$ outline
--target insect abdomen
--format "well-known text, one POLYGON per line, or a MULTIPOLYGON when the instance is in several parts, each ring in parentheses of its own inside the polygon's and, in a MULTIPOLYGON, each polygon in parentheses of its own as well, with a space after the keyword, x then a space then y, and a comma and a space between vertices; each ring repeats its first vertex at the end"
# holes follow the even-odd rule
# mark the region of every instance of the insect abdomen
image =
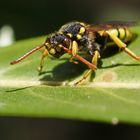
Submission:
POLYGON ((131 40, 133 36, 133 35, 128 28, 117 28, 115 29, 110 29, 111 34, 112 33, 120 39, 125 42, 131 41, 131 40))

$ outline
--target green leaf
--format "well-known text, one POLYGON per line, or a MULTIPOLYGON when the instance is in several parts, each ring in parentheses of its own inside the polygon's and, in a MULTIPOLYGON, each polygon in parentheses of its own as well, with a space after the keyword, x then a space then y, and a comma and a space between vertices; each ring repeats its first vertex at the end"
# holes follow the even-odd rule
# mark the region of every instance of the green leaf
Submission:
MULTIPOLYGON (((115 124, 119 122, 132 123, 140 124, 140 63, 135 60, 123 52, 118 53, 106 58, 102 59, 102 67, 97 70, 91 76, 87 81, 89 80, 90 82, 77 87, 71 86, 70 85, 82 77, 82 75, 89 69, 85 65, 80 62, 77 66, 69 62, 68 61, 69 54, 64 55, 61 59, 47 58, 45 62, 44 72, 39 76, 36 69, 39 63, 41 55, 40 51, 35 53, 20 63, 16 65, 12 65, 8 64, 13 60, 16 59, 24 54, 36 46, 44 42, 45 37, 41 37, 20 41, 13 45, 6 48, 1 48, 0 51, 0 116, 15 116, 38 117, 47 117, 64 118, 108 122, 115 124)), ((131 29, 139 35, 129 46, 129 50, 130 48, 136 54, 140 55, 140 40, 139 36, 140 32, 140 27, 136 27, 131 29)))

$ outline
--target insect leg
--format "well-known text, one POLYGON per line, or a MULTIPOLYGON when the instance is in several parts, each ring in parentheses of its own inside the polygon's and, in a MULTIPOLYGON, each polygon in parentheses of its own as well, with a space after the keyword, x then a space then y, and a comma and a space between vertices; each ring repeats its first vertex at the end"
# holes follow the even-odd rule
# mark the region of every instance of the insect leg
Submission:
POLYGON ((110 37, 117 45, 118 47, 124 51, 129 55, 135 59, 139 61, 140 61, 140 57, 138 56, 126 47, 126 44, 124 43, 116 36, 109 31, 106 31, 106 32, 110 37))
POLYGON ((78 45, 76 41, 73 41, 71 47, 72 51, 72 55, 69 60, 71 62, 75 64, 78 64, 78 62, 73 60, 78 51, 78 45))
POLYGON ((75 56, 77 54, 78 50, 78 45, 76 41, 73 41, 72 44, 71 48, 72 46, 72 55, 75 56))
MULTIPOLYGON (((96 65, 93 64, 88 61, 82 57, 77 54, 74 56, 83 63, 90 67, 93 71, 94 70, 96 69, 96 65)), ((72 54, 72 51, 71 50, 67 48, 62 45, 61 44, 61 48, 63 48, 67 53, 72 54)))
POLYGON ((76 57, 72 56, 69 58, 69 62, 71 62, 75 64, 78 64, 78 61, 72 60, 76 57))
MULTIPOLYGON (((93 69, 90 68, 84 75, 82 78, 83 79, 81 79, 75 83, 75 85, 79 85, 81 83, 85 80, 86 80, 87 77, 92 73, 93 69)), ((96 50, 94 53, 94 55, 92 59, 92 64, 96 65, 97 67, 97 62, 100 57, 100 55, 99 51, 96 50)))
POLYGON ((44 63, 44 59, 47 55, 48 56, 49 53, 47 49, 46 48, 42 55, 39 67, 38 68, 39 73, 42 71, 44 63))

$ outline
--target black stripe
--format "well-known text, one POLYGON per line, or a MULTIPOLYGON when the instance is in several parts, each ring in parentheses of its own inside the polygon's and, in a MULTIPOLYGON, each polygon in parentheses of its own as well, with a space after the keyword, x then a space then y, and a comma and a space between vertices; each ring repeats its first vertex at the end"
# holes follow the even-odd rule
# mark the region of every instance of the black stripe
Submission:
POLYGON ((123 28, 125 33, 124 38, 122 39, 127 39, 126 30, 126 28, 123 28))
POLYGON ((118 38, 120 38, 120 35, 119 28, 116 28, 116 29, 118 33, 118 38))

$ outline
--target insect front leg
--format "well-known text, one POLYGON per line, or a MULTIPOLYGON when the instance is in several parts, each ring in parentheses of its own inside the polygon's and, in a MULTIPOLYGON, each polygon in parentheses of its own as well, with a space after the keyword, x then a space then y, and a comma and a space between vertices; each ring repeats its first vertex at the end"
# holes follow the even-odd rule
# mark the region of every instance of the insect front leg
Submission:
POLYGON ((73 41, 72 44, 71 48, 72 50, 72 55, 75 56, 77 54, 78 50, 78 45, 76 41, 73 41))
MULTIPOLYGON (((84 75, 82 78, 83 79, 81 79, 75 83, 75 85, 79 85, 81 83, 85 80, 86 80, 87 77, 92 73, 93 69, 91 67, 84 75)), ((100 54, 98 50, 94 51, 93 55, 94 53, 92 60, 92 64, 96 65, 97 66, 98 59, 100 58, 100 54)))
POLYGON ((78 45, 76 41, 73 41, 71 47, 72 52, 72 56, 70 57, 69 61, 75 64, 78 64, 78 61, 72 60, 74 59, 76 54, 77 54, 78 50, 78 45))
POLYGON ((38 68, 39 73, 41 73, 44 65, 44 60, 46 56, 48 56, 49 53, 47 49, 46 48, 42 55, 39 67, 38 68))
POLYGON ((126 47, 127 45, 124 43, 116 36, 109 31, 106 31, 106 32, 110 37, 117 45, 118 47, 124 51, 129 55, 135 59, 139 61, 140 61, 140 57, 138 56, 126 47))

